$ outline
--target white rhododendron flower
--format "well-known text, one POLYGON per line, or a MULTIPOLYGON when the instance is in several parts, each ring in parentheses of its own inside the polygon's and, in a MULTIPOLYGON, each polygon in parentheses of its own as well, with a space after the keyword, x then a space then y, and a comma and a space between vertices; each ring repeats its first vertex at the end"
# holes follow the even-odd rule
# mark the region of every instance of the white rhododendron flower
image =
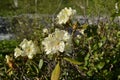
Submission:
POLYGON ((14 55, 17 59, 18 56, 26 56, 30 59, 32 59, 35 54, 37 53, 38 49, 38 47, 34 44, 32 40, 28 41, 29 40, 25 39, 20 43, 19 47, 20 45, 20 48, 16 47, 18 48, 15 48, 14 52, 15 51, 14 55))
POLYGON ((16 47, 14 51, 16 52, 14 54, 15 58, 16 58, 22 54, 23 54, 23 51, 17 47, 16 47))
POLYGON ((20 44, 19 46, 23 49, 25 49, 27 47, 28 41, 27 39, 24 39, 20 44))
POLYGON ((43 33, 44 33, 48 34, 48 30, 49 29, 45 28, 43 29, 43 33))
POLYGON ((47 35, 49 36, 47 37, 42 41, 42 45, 44 45, 44 47, 46 54, 53 54, 59 52, 65 52, 63 51, 67 52, 71 52, 72 48, 71 50, 72 45, 72 41, 71 36, 68 32, 63 30, 55 29, 55 32, 51 34, 47 35))
POLYGON ((65 8, 61 10, 61 11, 57 16, 57 21, 58 19, 57 23, 60 24, 64 24, 71 18, 72 18, 73 15, 76 14, 76 10, 71 9, 71 7, 67 8, 65 6, 65 8))

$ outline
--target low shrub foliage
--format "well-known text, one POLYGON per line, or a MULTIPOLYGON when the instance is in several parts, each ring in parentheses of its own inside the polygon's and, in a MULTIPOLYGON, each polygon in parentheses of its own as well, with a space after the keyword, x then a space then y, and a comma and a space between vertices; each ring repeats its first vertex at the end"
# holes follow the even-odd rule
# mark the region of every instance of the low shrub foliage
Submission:
MULTIPOLYGON (((57 16, 56 20, 52 23, 50 27, 46 27, 45 25, 35 24, 38 23, 36 18, 34 21, 29 22, 29 20, 25 18, 17 19, 15 21, 19 22, 15 25, 14 21, 13 24, 18 28, 14 28, 16 32, 17 40, 4 41, 0 41, 0 79, 15 80, 81 80, 85 80, 89 79, 94 80, 111 80, 116 79, 114 80, 120 79, 120 64, 119 66, 120 60, 120 28, 118 24, 111 22, 112 23, 107 23, 99 22, 98 25, 88 25, 87 23, 81 24, 80 25, 78 21, 73 21, 73 17, 76 13, 75 9, 69 8, 65 8, 61 10, 61 11, 57 16)), ((53 21, 49 20, 50 24, 53 21)))

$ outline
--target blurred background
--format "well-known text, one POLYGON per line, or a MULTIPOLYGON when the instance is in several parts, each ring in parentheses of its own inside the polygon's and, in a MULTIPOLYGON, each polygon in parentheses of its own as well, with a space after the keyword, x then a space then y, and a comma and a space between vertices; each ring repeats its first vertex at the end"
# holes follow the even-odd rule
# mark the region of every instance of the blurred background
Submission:
MULTIPOLYGON (((76 10, 77 12, 76 16, 75 17, 80 24, 83 24, 87 22, 87 23, 91 25, 92 24, 98 24, 101 19, 104 23, 108 22, 111 16, 115 17, 120 15, 120 1, 118 0, 0 0, 0 40, 6 39, 10 39, 10 38, 15 36, 11 35, 12 34, 17 34, 22 31, 26 32, 24 28, 22 27, 26 27, 27 32, 30 26, 34 26, 31 23, 31 21, 36 17, 40 19, 37 22, 37 23, 42 24, 43 27, 50 27, 53 26, 49 24, 52 22, 54 22, 55 17, 60 11, 62 9, 66 7, 71 7, 71 8, 76 10), (30 25, 26 25, 23 23, 26 23, 30 25), (23 24, 19 23, 22 22, 23 24)), ((120 25, 120 21, 119 19, 115 21, 118 22, 120 25)), ((38 26, 37 24, 36 26, 38 26)), ((31 33, 31 30, 30 31, 31 33)))
POLYGON ((39 14, 55 14, 59 12, 62 8, 67 7, 71 7, 77 10, 77 14, 84 15, 90 15, 88 16, 93 15, 110 15, 116 11, 115 6, 117 2, 117 4, 118 8, 120 5, 118 4, 120 1, 118 0, 0 0, 0 16, 11 16, 25 14, 29 14, 27 13, 32 14, 36 13, 39 14))

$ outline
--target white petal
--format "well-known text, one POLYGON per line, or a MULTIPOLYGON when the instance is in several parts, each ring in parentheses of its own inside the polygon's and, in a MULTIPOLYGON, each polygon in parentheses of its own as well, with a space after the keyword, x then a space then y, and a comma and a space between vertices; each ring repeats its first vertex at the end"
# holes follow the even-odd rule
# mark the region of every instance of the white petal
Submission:
POLYGON ((14 54, 15 58, 16 58, 22 54, 23 52, 21 49, 17 48, 16 47, 14 51, 16 52, 14 54))
POLYGON ((64 52, 65 45, 63 41, 61 42, 60 42, 59 46, 59 50, 60 52, 64 52))
POLYGON ((31 52, 28 56, 29 59, 32 59, 33 57, 32 53, 31 52))
POLYGON ((27 45, 28 41, 27 39, 24 39, 20 44, 19 46, 23 49, 25 49, 27 45))

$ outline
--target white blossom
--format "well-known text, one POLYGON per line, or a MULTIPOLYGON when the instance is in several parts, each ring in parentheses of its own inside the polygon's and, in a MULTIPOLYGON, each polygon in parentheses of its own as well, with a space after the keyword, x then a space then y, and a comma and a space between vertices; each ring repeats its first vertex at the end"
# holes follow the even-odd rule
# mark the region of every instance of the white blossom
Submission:
POLYGON ((48 34, 48 30, 49 29, 45 28, 43 29, 43 33, 44 33, 48 34))
POLYGON ((15 48, 15 52, 14 55, 17 59, 18 56, 26 56, 30 59, 32 59, 35 54, 37 53, 38 49, 37 47, 32 40, 28 41, 29 40, 25 39, 20 43, 19 47, 20 45, 20 48, 16 47, 18 48, 15 48))
POLYGON ((14 54, 15 58, 19 57, 22 53, 23 55, 23 51, 17 47, 16 47, 14 51, 15 53, 14 54))
POLYGON ((28 40, 26 39, 24 39, 20 44, 19 46, 23 49, 25 49, 27 46, 28 40))
POLYGON ((42 41, 42 45, 44 45, 44 47, 46 54, 53 54, 59 52, 63 52, 67 50, 70 50, 69 53, 72 49, 71 50, 72 44, 71 36, 68 32, 63 30, 55 29, 55 32, 51 34, 47 35, 49 36, 47 37, 42 41), (66 44, 70 44, 71 45, 66 45, 66 44), (66 48, 69 46, 69 49, 66 48))
POLYGON ((57 23, 60 24, 65 24, 71 17, 72 19, 72 17, 76 12, 77 11, 70 8, 72 7, 66 8, 65 6, 65 8, 61 10, 61 11, 57 16, 57 21, 58 19, 57 23))

